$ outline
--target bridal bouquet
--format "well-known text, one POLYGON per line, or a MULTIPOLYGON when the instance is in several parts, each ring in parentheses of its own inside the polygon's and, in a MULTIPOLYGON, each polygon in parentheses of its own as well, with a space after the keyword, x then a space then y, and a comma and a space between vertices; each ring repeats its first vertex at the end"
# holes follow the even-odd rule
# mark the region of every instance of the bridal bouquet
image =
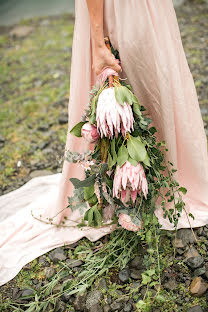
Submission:
MULTIPOLYGON (((140 104, 138 99, 133 92, 131 86, 125 83, 125 81, 119 78, 118 73, 107 67, 98 77, 96 85, 91 90, 89 104, 81 121, 71 129, 70 133, 78 137, 82 137, 94 145, 94 150, 81 154, 68 151, 66 157, 68 161, 78 162, 85 168, 85 179, 81 180, 74 178, 70 179, 74 186, 74 197, 68 197, 68 207, 73 210, 78 209, 83 213, 83 219, 79 226, 87 226, 99 227, 111 223, 118 222, 123 228, 133 231, 138 231, 144 227, 144 215, 151 215, 151 222, 158 222, 154 214, 156 200, 161 196, 161 205, 164 211, 164 218, 168 217, 170 221, 176 225, 184 204, 180 193, 186 193, 186 189, 182 187, 172 178, 176 168, 169 169, 173 165, 170 161, 168 166, 164 165, 165 158, 162 149, 165 145, 165 141, 157 142, 155 135, 156 128, 150 125, 152 120, 145 115, 145 108, 140 104), (173 208, 166 209, 166 202, 173 202, 173 208), (168 175, 163 174, 164 169, 168 170, 168 175)), ((107 37, 105 39, 108 47, 118 60, 118 51, 114 50, 107 37)))

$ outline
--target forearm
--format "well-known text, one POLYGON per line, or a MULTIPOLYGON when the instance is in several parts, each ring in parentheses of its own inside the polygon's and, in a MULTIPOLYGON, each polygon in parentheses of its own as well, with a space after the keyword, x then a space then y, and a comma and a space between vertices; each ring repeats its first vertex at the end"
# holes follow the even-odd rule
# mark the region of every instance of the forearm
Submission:
POLYGON ((92 36, 93 49, 97 49, 101 48, 105 45, 104 40, 103 21, 103 12, 104 0, 86 0, 88 8, 90 19, 91 30, 92 36))

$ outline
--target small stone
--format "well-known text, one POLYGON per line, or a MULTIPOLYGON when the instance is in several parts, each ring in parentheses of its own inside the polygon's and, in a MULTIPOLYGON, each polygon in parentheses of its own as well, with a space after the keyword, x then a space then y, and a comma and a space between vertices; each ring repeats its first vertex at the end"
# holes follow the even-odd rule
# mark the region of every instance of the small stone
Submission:
POLYGON ((194 276, 200 276, 204 274, 205 274, 206 270, 205 267, 200 267, 202 268, 197 268, 194 272, 194 276))
POLYGON ((103 278, 99 281, 98 288, 100 288, 106 290, 108 290, 107 284, 105 278, 103 278))
POLYGON ((204 258, 201 256, 196 256, 198 257, 194 257, 188 258, 186 262, 189 267, 193 269, 195 269, 201 266, 202 266, 202 265, 204 262, 204 258))
POLYGON ((111 310, 111 309, 110 305, 106 304, 103 306, 103 312, 110 312, 111 310))
POLYGON ((48 131, 49 127, 49 125, 47 124, 43 124, 39 126, 37 130, 40 131, 48 131))
POLYGON ((132 305, 130 302, 127 302, 124 306, 123 310, 125 311, 123 312, 128 312, 132 311, 133 306, 132 305))
POLYGON ((45 255, 41 256, 40 255, 38 262, 40 264, 42 265, 40 266, 49 266, 50 264, 47 259, 45 255))
POLYGON ((188 309, 187 312, 203 312, 202 308, 198 305, 197 305, 195 306, 194 306, 188 309))
POLYGON ((0 134, 0 143, 4 143, 5 142, 5 138, 0 134))
POLYGON ((175 279, 171 279, 167 282, 163 284, 165 285, 163 285, 165 289, 169 290, 173 290, 177 287, 177 283, 175 279))
POLYGON ((177 248, 184 248, 185 246, 185 245, 182 240, 183 239, 180 239, 176 237, 177 238, 174 238, 172 242, 173 243, 173 247, 174 246, 177 248))
MULTIPOLYGON (((26 296, 30 296, 34 295, 34 290, 30 289, 23 289, 21 296, 21 300, 22 298, 22 297, 26 296)), ((27 299, 26 297, 25 299, 27 299)))
POLYGON ((132 260, 131 261, 130 260, 129 267, 138 269, 139 268, 143 266, 143 264, 142 266, 143 258, 139 256, 137 256, 132 260))
POLYGON ((197 234, 198 236, 202 236, 203 232, 203 227, 201 227, 197 229, 197 234))
POLYGON ((71 296, 71 295, 68 294, 67 291, 63 293, 61 297, 62 301, 64 301, 66 304, 68 302, 71 296))
POLYGON ((59 293, 61 291, 62 287, 62 285, 60 284, 58 284, 54 286, 52 290, 52 293, 55 294, 59 293))
POLYGON ((90 307, 89 312, 103 312, 103 309, 100 304, 95 304, 97 305, 92 305, 94 306, 90 307))
POLYGON ((41 142, 39 145, 39 149, 43 150, 43 149, 49 145, 49 142, 44 141, 46 142, 41 142))
POLYGON ((68 123, 68 113, 63 113, 59 116, 58 120, 59 124, 64 124, 68 123))
POLYGON ((74 307, 76 311, 85 311, 86 294, 82 294, 84 295, 77 295, 74 301, 74 307))
POLYGON ((197 248, 191 247, 186 251, 187 252, 183 255, 187 258, 184 260, 190 259, 188 258, 196 257, 200 256, 200 255, 196 249, 197 248))
POLYGON ((56 273, 55 269, 51 267, 45 267, 44 269, 44 273, 47 279, 48 278, 49 279, 51 277, 56 273))
POLYGON ((199 297, 203 295, 206 291, 208 287, 208 284, 200 277, 195 277, 191 283, 190 288, 190 293, 194 296, 199 297))
POLYGON ((110 306, 112 311, 116 311, 116 310, 120 311, 122 309, 123 305, 121 302, 118 302, 114 301, 110 306))
POLYGON ((97 304, 99 304, 100 300, 103 298, 103 294, 98 290, 96 290, 89 292, 89 294, 87 295, 86 304, 86 308, 89 309, 93 306, 97 304))
POLYGON ((10 33, 10 36, 20 38, 22 38, 28 35, 32 32, 33 28, 34 27, 28 26, 16 26, 10 31, 9 35, 10 33))
POLYGON ((57 300, 56 303, 54 312, 62 312, 66 311, 66 306, 64 302, 60 300, 57 300))
POLYGON ((20 288, 14 287, 12 291, 12 297, 13 299, 17 299, 19 297, 21 293, 19 289, 20 288))
POLYGON ((125 283, 126 282, 128 282, 130 275, 130 270, 127 268, 125 268, 120 271, 118 276, 121 281, 125 283))
POLYGON ((80 266, 83 264, 83 261, 78 259, 68 259, 67 258, 66 263, 68 266, 68 267, 72 268, 80 266))
POLYGON ((138 279, 142 279, 142 275, 140 274, 142 274, 142 270, 132 269, 131 269, 130 273, 130 277, 133 279, 140 280, 138 279))
POLYGON ((177 231, 176 238, 182 240, 182 243, 186 246, 188 244, 193 244, 195 241, 195 239, 191 230, 192 229, 183 228, 178 230, 177 231))
POLYGON ((66 256, 63 249, 59 247, 53 250, 53 251, 48 254, 50 255, 48 255, 52 262, 56 264, 57 263, 59 262, 57 261, 62 261, 66 260, 66 256))

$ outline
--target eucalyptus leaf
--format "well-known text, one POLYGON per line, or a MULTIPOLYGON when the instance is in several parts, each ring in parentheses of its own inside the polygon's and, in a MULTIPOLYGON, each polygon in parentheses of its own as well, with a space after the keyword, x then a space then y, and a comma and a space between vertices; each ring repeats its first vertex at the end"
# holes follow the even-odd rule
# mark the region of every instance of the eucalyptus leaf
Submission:
POLYGON ((127 148, 123 145, 119 148, 118 153, 117 164, 121 167, 128 159, 128 152, 127 148))
POLYGON ((137 166, 138 164, 138 162, 137 161, 133 159, 132 159, 129 155, 128 160, 133 166, 137 166))
POLYGON ((97 95, 95 96, 94 96, 91 102, 91 113, 93 116, 96 112, 96 109, 98 97, 97 95))
POLYGON ((70 180, 74 186, 75 188, 86 187, 91 185, 94 184, 96 175, 94 174, 90 176, 84 180, 80 180, 76 178, 70 178, 70 180))
POLYGON ((151 167, 150 160, 148 155, 146 152, 146 156, 144 160, 143 159, 143 163, 147 166, 151 167))
POLYGON ((125 100, 125 96, 123 90, 124 87, 122 86, 115 86, 114 88, 115 96, 116 100, 119 104, 124 105, 125 100))
POLYGON ((81 132, 82 126, 88 121, 83 121, 85 122, 80 122, 73 127, 70 131, 70 133, 76 136, 77 137, 81 137, 81 132))

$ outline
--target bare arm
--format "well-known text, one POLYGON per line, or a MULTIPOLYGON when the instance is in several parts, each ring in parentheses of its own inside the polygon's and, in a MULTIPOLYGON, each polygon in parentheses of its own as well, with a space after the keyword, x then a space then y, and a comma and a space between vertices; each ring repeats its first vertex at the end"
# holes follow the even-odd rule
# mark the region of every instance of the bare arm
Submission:
POLYGON ((103 14, 104 0, 86 0, 88 8, 90 18, 91 32, 92 36, 93 62, 93 70, 94 68, 96 74, 98 75, 105 67, 110 67, 114 69, 115 71, 119 72, 121 71, 121 67, 115 59, 113 55, 107 48, 104 41, 103 20, 103 14))

